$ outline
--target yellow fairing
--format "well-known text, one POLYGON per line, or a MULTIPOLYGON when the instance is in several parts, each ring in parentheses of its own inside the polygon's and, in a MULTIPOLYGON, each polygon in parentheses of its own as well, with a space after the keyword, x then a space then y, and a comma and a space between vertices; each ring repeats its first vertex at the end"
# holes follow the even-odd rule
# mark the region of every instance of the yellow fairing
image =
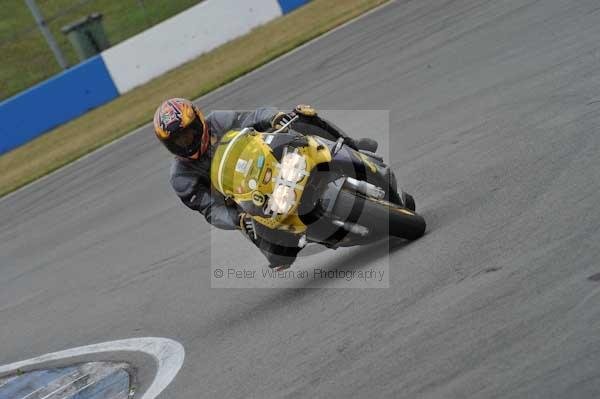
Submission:
MULTIPOLYGON (((275 188, 274 180, 279 173, 279 163, 273 155, 269 146, 266 142, 272 134, 266 133, 260 133, 250 130, 231 131, 224 135, 214 155, 211 167, 211 181, 214 187, 225 196, 233 199, 238 204, 245 201, 251 201, 256 205, 263 203, 261 196, 265 197, 264 208, 268 208, 268 199, 275 188)), ((278 214, 274 217, 253 216, 256 221, 270 228, 285 230, 297 233, 303 232, 306 228, 297 215, 297 208, 302 196, 302 192, 311 171, 318 164, 331 161, 331 155, 329 149, 325 146, 319 147, 319 143, 311 137, 307 137, 309 146, 298 148, 298 152, 305 157, 307 174, 298 182, 295 189, 296 202, 286 215, 278 214)))

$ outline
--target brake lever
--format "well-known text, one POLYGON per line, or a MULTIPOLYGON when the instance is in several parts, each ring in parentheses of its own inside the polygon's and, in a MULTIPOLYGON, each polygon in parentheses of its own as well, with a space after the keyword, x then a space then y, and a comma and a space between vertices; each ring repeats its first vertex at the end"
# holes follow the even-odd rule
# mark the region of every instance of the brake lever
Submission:
POLYGON ((272 133, 274 134, 282 132, 284 130, 299 118, 298 114, 291 119, 291 120, 286 123, 281 127, 272 133))

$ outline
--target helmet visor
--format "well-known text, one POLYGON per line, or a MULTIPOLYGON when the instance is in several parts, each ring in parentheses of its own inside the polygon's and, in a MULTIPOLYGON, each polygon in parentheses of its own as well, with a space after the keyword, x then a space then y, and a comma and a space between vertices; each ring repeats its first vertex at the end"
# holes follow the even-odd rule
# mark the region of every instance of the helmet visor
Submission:
POLYGON ((174 142, 176 146, 184 148, 190 147, 194 143, 194 139, 197 134, 195 129, 191 127, 187 127, 184 129, 174 137, 174 142))
POLYGON ((201 146, 201 140, 204 129, 202 122, 198 119, 195 119, 190 125, 173 133, 169 140, 166 143, 169 150, 175 154, 184 157, 189 157, 197 153, 201 146))

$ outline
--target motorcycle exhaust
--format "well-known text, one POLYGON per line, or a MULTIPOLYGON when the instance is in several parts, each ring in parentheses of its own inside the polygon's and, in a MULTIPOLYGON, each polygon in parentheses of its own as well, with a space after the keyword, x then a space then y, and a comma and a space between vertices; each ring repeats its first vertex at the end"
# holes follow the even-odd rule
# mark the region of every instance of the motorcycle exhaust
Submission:
POLYGON ((385 191, 379 187, 367 182, 358 180, 347 176, 344 185, 345 186, 366 196, 380 200, 385 197, 385 191))

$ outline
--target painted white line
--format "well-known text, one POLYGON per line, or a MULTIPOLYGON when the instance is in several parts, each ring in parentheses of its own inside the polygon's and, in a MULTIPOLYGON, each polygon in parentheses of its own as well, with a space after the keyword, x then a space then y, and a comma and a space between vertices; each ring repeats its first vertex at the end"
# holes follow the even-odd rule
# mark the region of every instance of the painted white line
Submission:
MULTIPOLYGON (((276 58, 216 89, 199 97, 192 101, 195 103, 210 95, 213 95, 225 89, 243 79, 247 78, 284 59, 328 36, 384 8, 395 2, 397 0, 391 0, 378 6, 320 35, 276 58)), ((48 174, 41 177, 0 198, 0 202, 13 196, 25 189, 35 184, 39 183, 69 167, 73 166, 93 155, 97 152, 102 151, 132 135, 136 134, 152 125, 152 122, 149 122, 120 137, 65 165, 48 174)))
MULTIPOLYGON (((50 399, 51 396, 55 393, 59 391, 64 390, 63 391, 70 386, 75 384, 78 380, 80 380, 85 377, 89 377, 89 375, 85 375, 76 380, 71 382, 69 385, 62 387, 62 389, 57 390, 47 397, 41 398, 44 399, 50 399)), ((92 386, 98 382, 94 381, 77 389, 76 390, 71 396, 75 396, 79 393, 92 386)))
POLYGON ((122 340, 96 344, 52 353, 31 359, 13 363, 8 365, 0 366, 0 378, 19 372, 26 372, 41 369, 61 367, 66 367, 77 363, 88 362, 111 361, 126 362, 136 369, 137 374, 135 379, 139 385, 135 387, 137 399, 154 399, 172 382, 182 366, 185 358, 185 351, 182 345, 176 341, 164 338, 147 337, 122 340))
MULTIPOLYGON (((57 393, 65 390, 70 386, 87 377, 89 377, 89 373, 81 376, 65 385, 59 387, 53 391, 41 398, 42 399, 48 399, 52 396, 57 393)), ((92 383, 85 386, 85 387, 93 385, 95 382, 92 383)))
MULTIPOLYGON (((61 375, 52 380, 44 386, 39 387, 39 388, 23 397, 20 399, 26 399, 31 397, 37 393, 41 391, 47 387, 52 385, 56 383, 56 381, 60 380, 66 376, 62 375, 61 375)), ((73 377, 77 375, 77 371, 76 371, 66 375, 69 377, 73 377)), ((44 399, 47 397, 52 395, 47 395, 40 399, 44 399)), ((78 380, 82 377, 79 377, 79 378, 75 380, 78 380)), ((54 391, 52 394, 56 392, 58 391, 54 391)))
POLYGON ((0 388, 4 387, 4 386, 13 381, 13 380, 17 378, 17 376, 14 376, 14 377, 6 379, 4 382, 5 383, 0 384, 0 388))
POLYGON ((43 389, 45 388, 43 386, 33 391, 27 395, 22 398, 22 399, 26 399, 31 397, 42 390, 43 389))

